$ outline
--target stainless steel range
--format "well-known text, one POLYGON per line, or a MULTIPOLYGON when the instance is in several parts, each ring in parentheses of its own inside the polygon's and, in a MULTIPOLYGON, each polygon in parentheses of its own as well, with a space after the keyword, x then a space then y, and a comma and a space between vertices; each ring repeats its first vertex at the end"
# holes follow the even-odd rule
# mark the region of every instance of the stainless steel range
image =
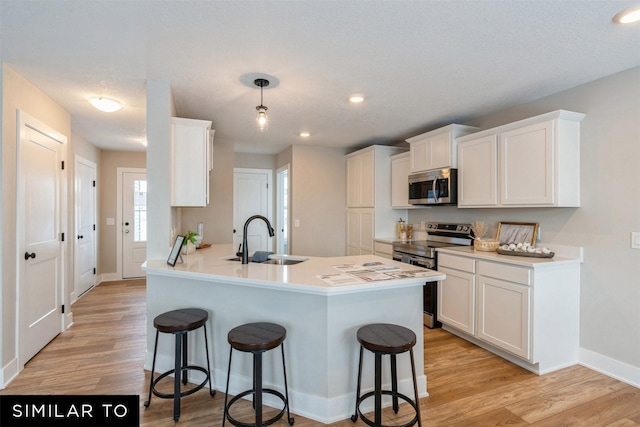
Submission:
MULTIPOLYGON (((430 269, 437 270, 437 252, 435 248, 457 246, 470 246, 472 242, 472 233, 470 224, 438 223, 426 223, 427 239, 419 241, 399 241, 393 242, 393 259, 399 261, 430 269)), ((427 282, 424 287, 424 325, 430 328, 440 327, 441 323, 437 321, 437 282, 427 282)))

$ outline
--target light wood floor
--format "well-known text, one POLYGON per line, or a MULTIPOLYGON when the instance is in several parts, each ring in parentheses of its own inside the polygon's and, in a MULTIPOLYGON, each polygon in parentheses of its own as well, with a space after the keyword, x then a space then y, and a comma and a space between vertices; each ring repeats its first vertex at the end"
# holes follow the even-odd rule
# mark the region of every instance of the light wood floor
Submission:
MULTIPOLYGON (((420 401, 423 426, 607 426, 611 427, 640 426, 640 390, 580 366, 576 366, 543 376, 537 376, 440 329, 425 329, 425 368, 430 396, 420 401)), ((142 407, 148 389, 149 373, 142 370, 146 343, 145 280, 102 283, 73 305, 75 326, 60 335, 31 360, 20 375, 0 394, 140 394, 141 427, 173 426, 172 401, 154 397, 149 408, 142 407)), ((182 414, 177 425, 185 427, 221 426, 224 394, 220 391, 212 398, 203 390, 182 399, 182 414)), ((385 423, 400 423, 411 418, 406 404, 396 416, 385 412, 385 423)), ((295 427, 320 426, 317 422, 295 415, 295 427)), ((349 427, 354 425, 349 419, 330 425, 334 427, 349 427)), ((248 404, 239 408, 238 419, 251 408, 248 404)), ((288 426, 284 419, 273 425, 288 426)), ((355 426, 366 426, 361 420, 355 426)))

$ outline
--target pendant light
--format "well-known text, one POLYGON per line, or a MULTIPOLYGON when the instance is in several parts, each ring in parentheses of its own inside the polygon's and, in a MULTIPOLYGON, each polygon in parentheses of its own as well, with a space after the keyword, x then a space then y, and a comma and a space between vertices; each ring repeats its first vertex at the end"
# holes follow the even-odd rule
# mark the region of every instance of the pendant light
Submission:
POLYGON ((261 100, 260 105, 255 108, 258 112, 256 120, 257 126, 259 131, 262 132, 266 131, 268 127, 267 107, 263 105, 263 88, 269 86, 269 81, 265 79, 260 78, 254 80, 254 84, 260 88, 261 94, 261 100))

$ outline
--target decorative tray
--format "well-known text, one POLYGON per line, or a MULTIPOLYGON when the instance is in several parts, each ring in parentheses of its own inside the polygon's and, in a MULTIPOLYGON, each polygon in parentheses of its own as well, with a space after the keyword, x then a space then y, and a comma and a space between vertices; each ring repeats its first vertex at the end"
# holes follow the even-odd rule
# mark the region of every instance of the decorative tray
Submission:
POLYGON ((527 252, 517 251, 504 250, 500 248, 499 247, 496 251, 498 254, 516 256, 528 257, 541 258, 551 258, 555 255, 554 251, 547 254, 541 253, 531 253, 527 252))

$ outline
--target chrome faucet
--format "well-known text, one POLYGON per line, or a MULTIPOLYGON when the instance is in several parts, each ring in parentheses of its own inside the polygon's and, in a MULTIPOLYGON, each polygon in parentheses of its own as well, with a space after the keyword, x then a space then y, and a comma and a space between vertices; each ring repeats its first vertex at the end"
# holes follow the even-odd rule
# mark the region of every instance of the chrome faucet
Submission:
POLYGON ((247 219, 244 225, 243 235, 242 252, 242 264, 248 264, 248 256, 247 239, 247 235, 248 227, 251 221, 255 219, 262 219, 266 223, 268 230, 269 236, 273 237, 275 233, 273 228, 267 218, 261 215, 254 215, 247 219))

